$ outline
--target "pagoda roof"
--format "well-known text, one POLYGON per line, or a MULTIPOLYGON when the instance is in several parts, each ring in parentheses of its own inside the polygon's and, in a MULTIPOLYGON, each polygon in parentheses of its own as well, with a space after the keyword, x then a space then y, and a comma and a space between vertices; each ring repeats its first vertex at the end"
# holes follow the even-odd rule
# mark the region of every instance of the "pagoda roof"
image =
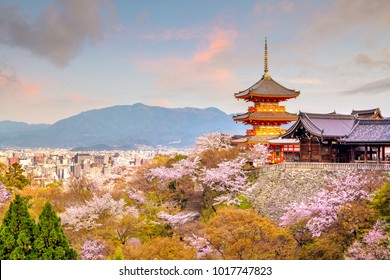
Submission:
POLYGON ((298 121, 283 134, 283 138, 291 136, 301 125, 311 134, 319 137, 328 138, 338 138, 343 137, 349 134, 355 123, 356 117, 352 115, 336 114, 337 113, 323 114, 311 113, 299 112, 298 117, 298 121))
POLYGON ((376 118, 383 119, 380 108, 373 108, 375 109, 359 110, 352 110, 351 115, 355 115, 359 118, 376 118))
POLYGON ((269 112, 258 111, 254 112, 249 112, 242 114, 237 115, 232 118, 236 121, 249 120, 247 119, 254 120, 261 120, 268 121, 266 120, 273 121, 292 121, 297 120, 297 115, 295 114, 290 113, 286 112, 269 112))
POLYGON ((262 97, 283 98, 283 99, 296 97, 301 93, 295 90, 289 89, 281 85, 275 81, 268 75, 264 75, 261 79, 252 86, 247 89, 234 94, 236 98, 246 98, 251 96, 262 97))
POLYGON ((379 119, 375 120, 361 119, 356 121, 354 126, 348 135, 338 141, 343 143, 350 144, 375 144, 390 145, 390 119, 379 119))

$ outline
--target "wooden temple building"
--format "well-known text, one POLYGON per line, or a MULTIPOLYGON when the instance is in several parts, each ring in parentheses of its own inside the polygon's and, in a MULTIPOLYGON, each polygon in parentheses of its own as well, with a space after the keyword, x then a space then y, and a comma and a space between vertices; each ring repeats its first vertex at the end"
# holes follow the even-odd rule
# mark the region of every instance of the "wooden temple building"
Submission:
POLYGON ((270 151, 268 163, 272 164, 287 161, 314 162, 338 162, 342 163, 357 162, 389 162, 389 154, 386 154, 386 147, 390 149, 390 118, 384 119, 379 108, 364 110, 354 110, 349 114, 339 114, 335 112, 324 114, 301 112, 297 115, 286 112, 285 107, 278 104, 299 96, 301 92, 284 87, 272 79, 268 71, 268 58, 267 39, 265 39, 264 60, 264 73, 261 79, 252 86, 233 95, 237 98, 253 103, 248 109, 246 113, 236 115, 232 118, 237 122, 241 122, 252 127, 246 131, 246 136, 237 136, 233 138, 232 144, 240 147, 244 147, 256 144, 263 144, 268 145, 270 151), (280 127, 293 121, 296 122, 286 131, 280 127))
MULTIPOLYGON (((286 112, 286 107, 278 104, 287 100, 299 96, 300 92, 285 87, 273 80, 268 71, 268 54, 267 39, 265 39, 264 60, 264 73, 261 79, 253 85, 247 89, 234 94, 237 99, 241 99, 254 104, 248 108, 246 113, 236 115, 233 117, 234 121, 253 126, 246 131, 246 135, 241 137, 237 137, 233 140, 233 144, 239 146, 244 146, 258 144, 270 144, 268 140, 279 136, 286 132, 280 126, 297 120, 297 115, 286 112)), ((283 161, 283 154, 279 149, 280 145, 277 145, 275 150, 272 153, 272 162, 274 163, 283 161)))
POLYGON ((335 112, 327 114, 320 114, 299 112, 298 119, 281 137, 282 140, 295 139, 299 141, 299 161, 304 162, 342 162, 346 163, 351 162, 381 162, 388 161, 388 157, 386 157, 386 147, 390 147, 390 119, 384 119, 381 114, 380 108, 369 110, 353 110, 351 114, 338 114, 335 112))

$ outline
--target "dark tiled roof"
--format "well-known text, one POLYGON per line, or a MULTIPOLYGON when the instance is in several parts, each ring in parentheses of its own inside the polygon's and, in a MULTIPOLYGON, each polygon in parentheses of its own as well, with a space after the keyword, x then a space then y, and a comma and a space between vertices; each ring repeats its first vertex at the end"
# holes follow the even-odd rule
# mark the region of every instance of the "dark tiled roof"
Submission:
POLYGON ((252 86, 246 90, 235 93, 235 98, 245 98, 246 96, 253 95, 263 97, 285 97, 290 98, 297 97, 301 92, 289 89, 288 89, 273 80, 270 76, 266 77, 263 76, 261 79, 252 86))
POLYGON ((355 124, 350 133, 345 137, 340 140, 340 142, 354 144, 352 143, 360 144, 368 143, 386 144, 390 145, 390 119, 384 119, 380 120, 358 120, 355 124))
POLYGON ((383 118, 381 112, 380 108, 374 108, 376 109, 358 110, 352 110, 351 115, 355 115, 359 118, 377 118, 375 117, 383 118))
POLYGON ((284 121, 290 121, 297 120, 297 115, 286 112, 249 112, 251 113, 246 113, 234 116, 233 118, 235 121, 239 121, 247 119, 258 120, 263 120, 265 121, 270 120, 275 121, 279 120, 284 121))
POLYGON ((338 114, 333 113, 329 114, 322 114, 308 113, 300 112, 298 116, 299 118, 297 122, 282 136, 287 137, 291 134, 301 125, 310 133, 316 136, 327 138, 334 138, 343 137, 348 134, 351 130, 355 122, 356 118, 355 116, 338 114))

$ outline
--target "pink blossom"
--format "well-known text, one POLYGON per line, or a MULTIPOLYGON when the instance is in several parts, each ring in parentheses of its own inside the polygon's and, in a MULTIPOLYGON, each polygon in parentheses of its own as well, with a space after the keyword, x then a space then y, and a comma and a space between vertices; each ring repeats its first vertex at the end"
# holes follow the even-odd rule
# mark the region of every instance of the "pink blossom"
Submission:
POLYGON ((151 169, 149 171, 145 176, 150 180, 152 180, 156 178, 160 181, 174 181, 179 180, 184 177, 194 175, 196 174, 196 170, 200 161, 199 157, 192 158, 194 159, 188 158, 184 159, 176 163, 172 164, 171 168, 164 167, 164 166, 151 169))
POLYGON ((200 215, 198 212, 181 212, 177 214, 173 215, 168 214, 163 212, 159 212, 157 216, 162 219, 166 220, 167 223, 172 226, 180 226, 192 220, 200 215))
POLYGON ((134 189, 135 188, 131 188, 128 192, 129 197, 132 199, 133 199, 142 204, 143 202, 144 204, 147 200, 143 191, 134 189))
POLYGON ((106 246, 102 242, 94 240, 89 240, 85 241, 81 250, 81 254, 82 259, 87 260, 94 260, 105 259, 104 251, 106 246))
POLYGON ((1 182, 0 183, 0 208, 2 208, 2 205, 7 201, 11 199, 11 192, 6 189, 5 185, 1 182))
POLYGON ((361 199, 366 199, 370 196, 362 187, 367 183, 366 179, 354 173, 350 173, 346 177, 334 180, 329 189, 326 189, 320 192, 306 203, 293 203, 288 207, 286 212, 281 218, 281 225, 284 226, 298 222, 301 218, 310 217, 306 225, 309 230, 311 231, 312 235, 317 237, 337 219, 337 213, 340 208, 347 203, 361 199))
POLYGON ((190 246, 194 247, 197 251, 197 258, 200 259, 204 258, 204 257, 213 252, 213 250, 210 245, 210 243, 206 238, 197 236, 193 234, 191 234, 193 235, 184 239, 187 241, 188 241, 190 246))
POLYGON ((62 224, 66 225, 66 227, 71 228, 76 231, 83 229, 91 229, 102 225, 95 222, 104 212, 116 219, 119 219, 126 215, 133 215, 134 217, 138 217, 138 210, 133 207, 126 206, 126 202, 122 199, 118 200, 114 200, 110 194, 107 193, 100 196, 94 194, 90 200, 86 200, 84 205, 68 207, 64 213, 59 214, 62 220, 62 224))
POLYGON ((390 225, 382 221, 378 220, 375 224, 372 230, 365 234, 361 241, 355 241, 350 247, 346 253, 344 257, 347 259, 360 260, 390 260, 390 237, 387 232, 387 235, 384 229, 390 225))
POLYGON ((197 138, 196 141, 195 147, 189 152, 193 154, 197 154, 201 153, 206 150, 211 149, 223 150, 228 149, 232 147, 231 144, 232 135, 217 133, 209 133, 204 135, 197 138))
POLYGON ((226 161, 219 164, 218 163, 218 167, 209 169, 203 169, 203 175, 200 179, 203 185, 207 187, 220 193, 220 194, 215 200, 215 204, 227 203, 228 204, 237 204, 241 201, 236 197, 239 195, 249 195, 250 191, 250 185, 247 181, 247 176, 243 169, 247 159, 241 158, 237 158, 231 161, 226 161))
POLYGON ((265 145, 260 144, 256 144, 246 153, 246 157, 248 160, 249 161, 253 162, 254 166, 260 166, 266 163, 267 159, 268 151, 268 147, 265 145))

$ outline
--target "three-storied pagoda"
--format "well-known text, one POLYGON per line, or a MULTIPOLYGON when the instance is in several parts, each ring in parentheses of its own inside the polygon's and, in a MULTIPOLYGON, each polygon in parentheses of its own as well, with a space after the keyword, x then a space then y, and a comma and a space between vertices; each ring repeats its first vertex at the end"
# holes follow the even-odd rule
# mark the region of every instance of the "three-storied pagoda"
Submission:
POLYGON ((297 115, 286 112, 285 106, 280 106, 279 103, 298 96, 301 92, 286 88, 272 79, 268 71, 268 60, 267 39, 265 39, 264 62, 264 73, 261 79, 249 88, 234 94, 237 99, 243 99, 247 102, 253 102, 255 105, 248 107, 247 113, 236 115, 232 118, 237 122, 242 122, 245 124, 252 125, 252 129, 247 130, 245 137, 238 138, 233 140, 233 144, 240 146, 258 144, 268 144, 268 140, 277 137, 285 132, 285 130, 281 128, 281 125, 297 120, 297 115))

